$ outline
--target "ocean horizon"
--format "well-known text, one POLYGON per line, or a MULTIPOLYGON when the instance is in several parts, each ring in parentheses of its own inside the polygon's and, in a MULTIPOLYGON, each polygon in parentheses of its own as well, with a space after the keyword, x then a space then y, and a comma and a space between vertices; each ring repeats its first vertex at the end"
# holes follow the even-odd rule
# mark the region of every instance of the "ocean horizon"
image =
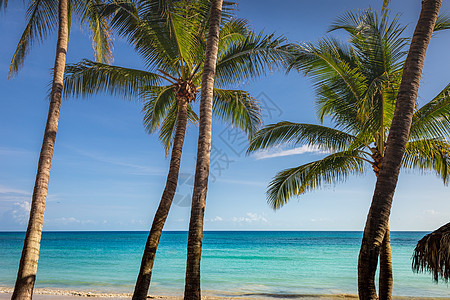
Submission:
MULTIPOLYGON (((202 289, 207 293, 220 296, 229 295, 335 294, 357 294, 357 262, 363 231, 205 231, 202 256, 202 289)), ((40 258, 35 287, 113 293, 129 293, 133 290, 147 236, 149 231, 44 231, 42 236, 40 258)), ((415 245, 429 231, 391 231, 394 277, 394 295, 403 296, 446 297, 450 296, 450 291, 445 283, 434 284, 430 274, 415 274, 411 268, 411 259, 415 245)), ((185 272, 187 235, 187 231, 164 231, 157 254, 149 294, 162 295, 179 295, 183 293, 185 272)), ((9 231, 0 231, 0 286, 10 287, 14 285, 25 232, 9 231)))

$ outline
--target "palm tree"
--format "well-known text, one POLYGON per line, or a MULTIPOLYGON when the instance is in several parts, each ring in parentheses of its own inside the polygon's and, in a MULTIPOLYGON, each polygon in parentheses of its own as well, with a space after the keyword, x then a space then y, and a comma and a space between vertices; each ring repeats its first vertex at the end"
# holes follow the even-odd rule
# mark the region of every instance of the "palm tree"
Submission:
MULTIPOLYGON (((385 155, 386 139, 392 120, 395 103, 402 74, 403 61, 407 40, 400 37, 405 27, 399 26, 397 18, 390 22, 386 10, 380 17, 370 9, 360 13, 348 13, 336 21, 331 30, 344 29, 350 34, 350 44, 341 44, 333 38, 321 39, 316 46, 310 43, 300 46, 290 66, 303 72, 313 80, 316 91, 319 117, 322 122, 325 117, 330 116, 336 127, 328 127, 320 125, 285 122, 269 125, 257 132, 250 145, 249 152, 266 148, 282 143, 304 143, 317 146, 330 154, 322 159, 279 172, 270 183, 267 193, 268 202, 275 209, 282 207, 290 198, 320 187, 324 183, 336 183, 346 179, 350 174, 363 174, 369 165, 378 177, 385 155)), ((445 138, 450 131, 450 108, 449 85, 431 101, 415 112, 402 166, 407 168, 432 169, 447 183, 450 177, 450 145, 445 138)), ((389 229, 378 241, 380 248, 380 298, 389 298, 392 292, 392 266, 389 241, 389 229)))
POLYGON ((212 110, 217 57, 218 55, 220 27, 222 11, 223 0, 213 0, 212 3, 209 24, 209 31, 206 46, 206 50, 202 83, 200 110, 200 122, 195 177, 188 237, 186 272, 185 284, 184 299, 189 300, 201 300, 200 267, 201 254, 203 235, 203 224, 209 173, 211 144, 212 110))
MULTIPOLYGON (((9 75, 11 76, 18 72, 24 61, 26 55, 34 42, 44 40, 55 28, 57 23, 58 34, 49 109, 48 116, 38 166, 31 206, 30 215, 17 277, 12 299, 31 299, 36 276, 46 199, 50 172, 55 140, 57 131, 60 111, 64 72, 71 19, 73 11, 80 16, 81 23, 88 26, 93 40, 93 44, 96 60, 107 61, 111 59, 111 39, 108 26, 105 19, 99 16, 97 5, 100 0, 61 0, 57 1, 51 0, 38 0, 29 2, 27 10, 28 23, 19 41, 10 66, 9 75)), ((3 1, 4 7, 8 1, 3 1)))
MULTIPOLYGON (((411 43, 409 52, 404 65, 402 79, 398 92, 395 110, 389 132, 385 157, 377 181, 370 209, 368 214, 358 261, 358 290, 360 299, 377 299, 374 281, 379 251, 379 241, 383 239, 388 227, 388 223, 392 201, 398 179, 399 171, 403 161, 408 158, 408 140, 415 131, 415 122, 414 113, 420 80, 427 48, 436 24, 442 0, 423 0, 422 9, 411 43)), ((449 153, 447 148, 445 157, 437 155, 428 161, 428 167, 439 168, 443 171, 448 172, 448 164, 442 164, 443 160, 449 160, 449 153)), ((448 117, 437 117, 437 121, 429 121, 432 133, 435 125, 439 131, 443 129, 448 130, 449 123, 448 117)), ((439 145, 439 152, 444 152, 445 147, 439 145)), ((448 136, 448 131, 444 135, 440 133, 440 138, 448 136)), ((448 143, 445 139, 441 142, 448 143)))
MULTIPOLYGON (((67 67, 66 92, 73 95, 91 95, 103 91, 143 100, 144 124, 149 133, 159 130, 159 136, 167 153, 172 149, 169 171, 165 188, 147 240, 134 292, 133 299, 146 299, 148 291, 156 252, 164 225, 170 209, 177 186, 182 150, 187 124, 197 124, 198 118, 192 107, 198 96, 199 89, 205 87, 201 82, 202 75, 207 71, 204 65, 209 14, 212 4, 209 0, 186 1, 173 1, 162 6, 159 0, 134 3, 128 2, 116 2, 103 8, 105 14, 113 13, 112 26, 132 43, 147 65, 148 70, 139 70, 86 61, 67 67)), ((260 125, 260 109, 256 100, 243 90, 226 89, 232 85, 265 73, 266 67, 276 65, 278 60, 287 55, 284 38, 272 35, 256 34, 250 30, 246 20, 230 18, 226 9, 224 18, 220 26, 216 79, 214 90, 213 113, 218 117, 245 131, 251 136, 260 125)), ((230 4, 224 3, 225 8, 230 4)))

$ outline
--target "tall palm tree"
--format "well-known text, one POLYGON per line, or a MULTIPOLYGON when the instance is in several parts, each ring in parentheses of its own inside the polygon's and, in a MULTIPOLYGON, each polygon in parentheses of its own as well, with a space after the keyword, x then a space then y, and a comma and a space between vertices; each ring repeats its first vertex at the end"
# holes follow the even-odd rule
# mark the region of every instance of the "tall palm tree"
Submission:
MULTIPOLYGON (((30 215, 16 281, 12 299, 31 299, 36 276, 46 199, 53 153, 59 118, 68 40, 72 14, 76 13, 80 18, 82 24, 87 25, 93 40, 93 45, 96 59, 100 61, 109 61, 111 57, 111 38, 108 25, 105 19, 100 16, 97 6, 100 0, 38 0, 29 2, 27 10, 28 23, 19 41, 10 66, 9 75, 13 75, 19 71, 30 48, 37 41, 43 41, 57 26, 58 34, 49 109, 48 116, 41 149, 31 206, 30 215)), ((3 1, 5 6, 8 1, 3 1)))
POLYGON ((209 32, 206 45, 206 50, 202 83, 200 110, 200 120, 196 167, 189 228, 185 284, 184 299, 189 300, 201 300, 200 269, 201 254, 203 235, 203 224, 209 173, 211 145, 212 113, 215 76, 219 44, 219 37, 223 0, 213 0, 212 3, 209 24, 209 32))
MULTIPOLYGON (((316 91, 319 117, 322 122, 326 116, 330 116, 336 127, 328 127, 320 125, 285 122, 269 125, 257 132, 250 145, 249 151, 267 148, 282 143, 304 143, 317 146, 330 154, 322 159, 279 172, 270 183, 267 193, 268 202, 275 209, 282 207, 290 198, 320 187, 323 183, 340 182, 352 174, 362 174, 370 165, 377 177, 384 159, 387 134, 391 125, 395 103, 402 74, 403 61, 407 40, 400 37, 405 27, 399 26, 397 18, 389 22, 387 11, 383 11, 381 18, 371 10, 356 14, 349 13, 338 19, 331 30, 344 29, 350 34, 350 44, 341 44, 333 38, 321 39, 317 45, 307 44, 300 46, 290 66, 303 72, 313 80, 316 91)), ((411 131, 402 165, 407 168, 432 169, 447 183, 450 177, 450 145, 445 138, 450 131, 450 108, 449 85, 431 101, 415 112, 411 131)), ((388 229, 380 242, 380 298, 389 298, 392 293, 392 267, 388 229)))
MULTIPOLYGON (((134 292, 133 299, 146 299, 148 291, 156 252, 165 222, 168 215, 177 186, 184 137, 188 123, 197 124, 198 118, 192 107, 198 96, 199 89, 204 87, 201 81, 202 76, 206 71, 204 63, 207 48, 206 44, 209 14, 212 3, 208 0, 186 1, 172 1, 162 6, 158 0, 134 3, 128 2, 116 2, 103 8, 105 14, 114 13, 111 26, 132 43, 147 65, 148 70, 139 70, 86 61, 67 67, 66 92, 73 95, 91 95, 101 91, 137 98, 143 101, 144 123, 149 133, 157 131, 167 153, 172 149, 169 171, 165 188, 147 240, 134 292)), ((220 25, 216 80, 214 90, 213 113, 218 117, 245 131, 251 136, 260 125, 260 109, 256 100, 243 90, 235 90, 226 88, 242 81, 256 77, 278 63, 287 53, 284 38, 272 35, 256 34, 250 30, 247 21, 228 17, 228 8, 220 25)))
MULTIPOLYGON (((442 0, 423 0, 422 9, 411 43, 409 52, 404 65, 402 79, 398 92, 396 105, 388 137, 385 158, 378 177, 370 210, 368 214, 358 261, 358 290, 360 299, 377 299, 374 280, 377 264, 380 242, 384 237, 388 227, 388 223, 392 201, 398 179, 399 171, 403 161, 408 157, 408 141, 410 136, 414 134, 416 100, 426 51, 436 24, 442 0)), ((438 117, 436 121, 429 122, 433 129, 436 125, 438 130, 448 129, 449 123, 448 117, 438 117)), ((441 171, 448 171, 448 166, 441 163, 443 157, 438 155, 427 162, 435 168, 440 167, 441 171)), ((445 135, 440 137, 448 137, 448 130, 445 135)), ((439 149, 446 149, 441 145, 439 149)), ((449 158, 448 151, 445 158, 449 158)))

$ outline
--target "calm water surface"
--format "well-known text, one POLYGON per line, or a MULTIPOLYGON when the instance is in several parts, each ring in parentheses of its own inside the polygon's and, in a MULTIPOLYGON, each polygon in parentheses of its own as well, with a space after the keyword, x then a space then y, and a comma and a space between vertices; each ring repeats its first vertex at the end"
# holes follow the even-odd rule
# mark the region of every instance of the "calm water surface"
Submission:
MULTIPOLYGON (((202 262, 202 289, 216 295, 233 294, 317 294, 357 293, 357 259, 362 236, 361 232, 234 232, 205 232, 204 238, 202 262)), ((147 232, 44 232, 36 286, 105 292, 132 292, 147 236, 147 232)), ((411 271, 411 258, 416 242, 426 234, 425 232, 391 232, 391 238, 394 268, 394 295, 441 297, 450 296, 450 290, 447 284, 433 284, 430 274, 416 274, 411 271)), ((187 237, 187 232, 164 232, 157 255, 152 282, 151 293, 158 294, 182 294, 184 285, 187 237)), ((24 233, 0 232, 0 286, 13 286, 23 243, 24 233)))

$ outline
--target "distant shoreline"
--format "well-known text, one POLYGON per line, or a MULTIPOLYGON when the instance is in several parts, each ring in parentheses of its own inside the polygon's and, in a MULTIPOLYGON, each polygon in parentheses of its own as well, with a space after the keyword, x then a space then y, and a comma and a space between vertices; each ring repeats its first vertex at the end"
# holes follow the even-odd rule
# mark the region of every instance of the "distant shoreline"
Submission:
MULTIPOLYGON (((230 299, 228 300, 261 299, 292 299, 315 300, 323 300, 354 299, 358 299, 358 295, 346 294, 338 294, 334 295, 318 294, 236 294, 220 295, 220 293, 216 294, 210 291, 205 291, 203 295, 202 299, 209 300, 230 299)), ((76 300, 82 298, 95 298, 99 300, 115 300, 130 299, 132 295, 131 293, 102 293, 59 289, 39 288, 35 288, 34 291, 33 299, 40 300, 48 299, 53 300, 76 300)), ((448 300, 450 297, 421 297, 399 296, 394 296, 393 299, 402 300, 448 300)), ((0 300, 10 299, 13 289, 12 287, 0 287, 0 300)), ((159 295, 150 295, 148 299, 175 300, 180 300, 184 298, 180 295, 169 296, 159 295)))

